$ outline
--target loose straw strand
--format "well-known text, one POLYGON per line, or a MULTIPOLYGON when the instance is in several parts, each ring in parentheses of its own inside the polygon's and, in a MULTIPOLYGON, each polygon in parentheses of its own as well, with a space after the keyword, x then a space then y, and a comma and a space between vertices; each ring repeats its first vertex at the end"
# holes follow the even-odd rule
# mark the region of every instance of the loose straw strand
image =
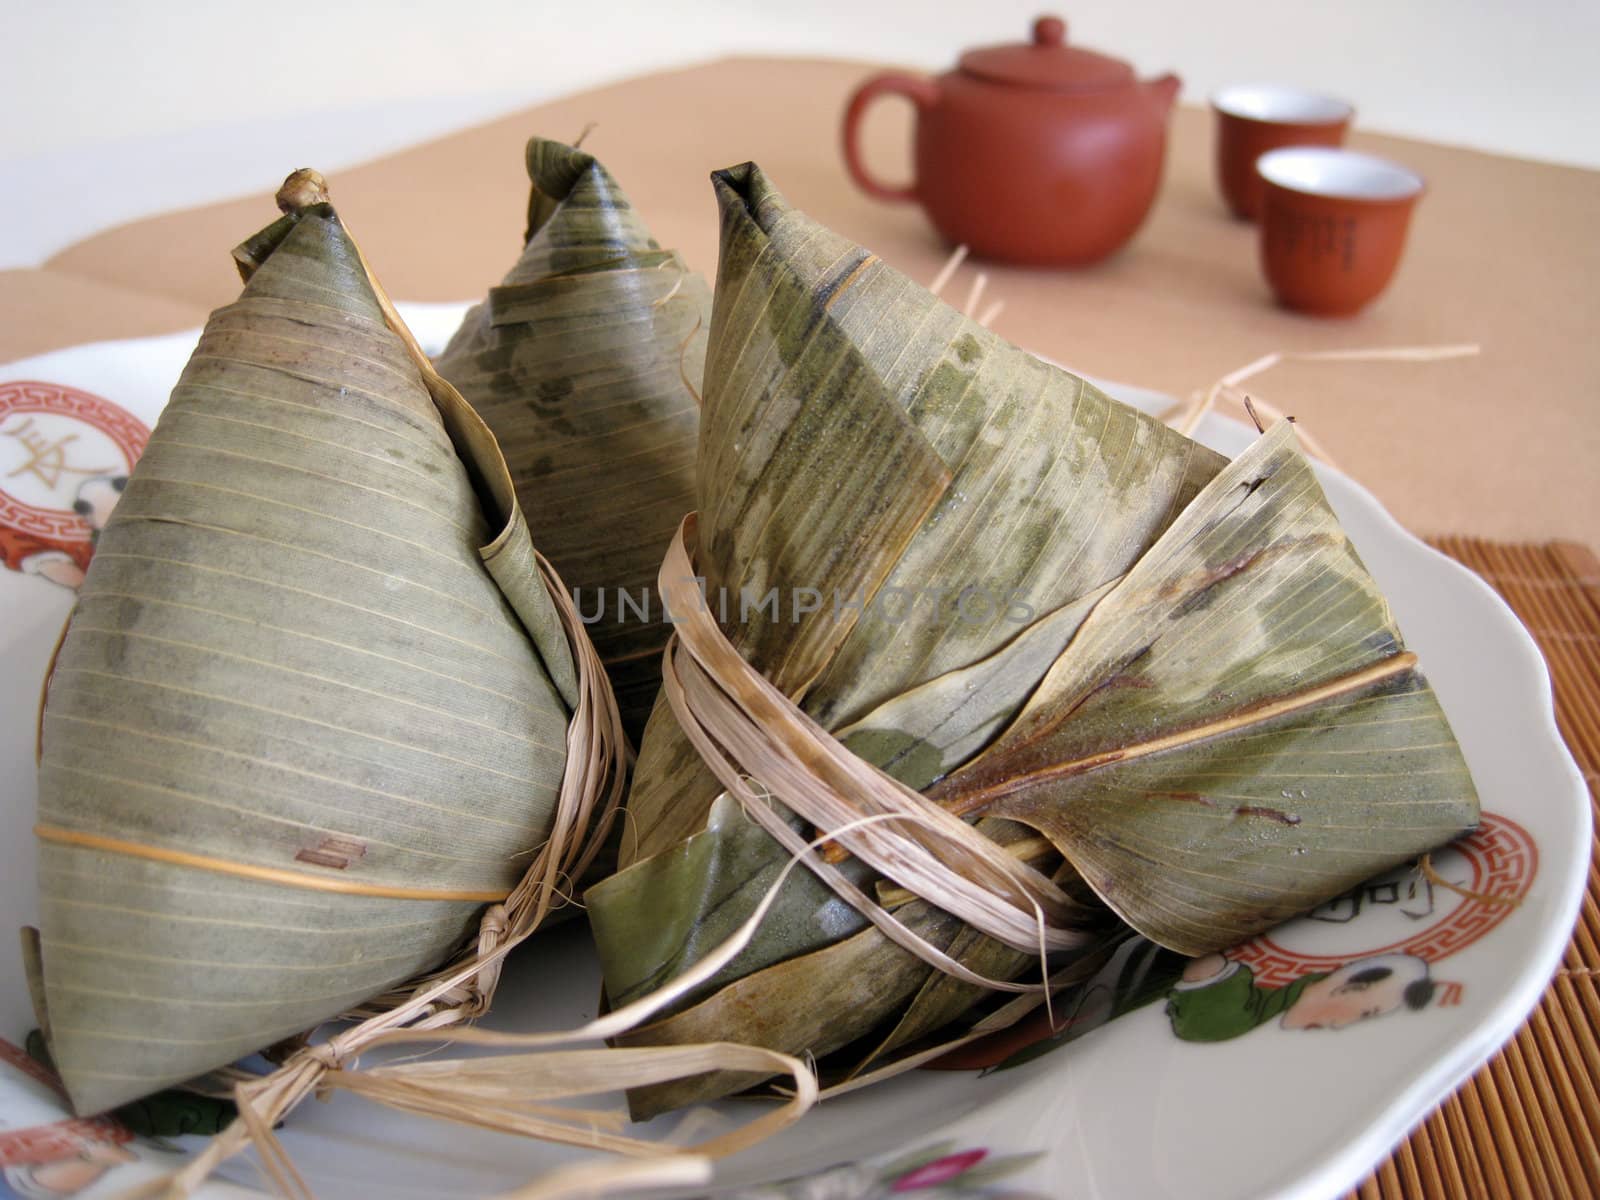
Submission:
POLYGON ((967 245, 963 243, 955 248, 929 285, 928 290, 932 295, 937 296, 950 281, 968 255, 969 249, 967 245))
MULTIPOLYGON (((1274 351, 1226 374, 1206 388, 1193 394, 1189 400, 1174 404, 1160 414, 1158 418, 1187 436, 1192 435, 1202 419, 1224 399, 1242 406, 1245 398, 1239 385, 1287 361, 1334 362, 1400 361, 1427 362, 1474 356, 1481 352, 1480 344, 1470 343, 1378 348, 1358 348, 1322 351, 1274 351)), ((1331 457, 1310 434, 1301 428, 1297 430, 1306 450, 1330 465, 1336 465, 1331 457)), ((1284 419, 1284 414, 1257 397, 1250 397, 1258 410, 1277 419, 1284 419)))
POLYGON ((989 281, 989 277, 985 272, 979 271, 976 275, 965 302, 960 311, 969 316, 975 316, 978 310, 978 306, 989 281))
MULTIPOLYGON (((976 274, 965 301, 958 310, 984 328, 989 328, 1005 307, 1004 299, 995 299, 980 310, 980 304, 991 277, 987 273, 981 271, 976 274)), ((968 256, 969 250, 967 244, 960 244, 953 250, 928 286, 929 293, 937 297, 951 281, 968 256)))
POLYGON ((1445 879, 1432 864, 1432 853, 1423 855, 1417 862, 1418 871, 1431 884, 1451 892, 1465 899, 1498 906, 1521 907, 1522 897, 1497 895, 1471 889, 1445 879))
POLYGON ((493 1200, 586 1200, 604 1193, 602 1189, 626 1188, 629 1194, 635 1194, 641 1189, 657 1189, 704 1186, 712 1181, 711 1160, 696 1156, 675 1156, 669 1158, 649 1159, 623 1164, 576 1164, 550 1173, 534 1183, 497 1196, 493 1200))
MULTIPOLYGON (((700 600, 688 548, 696 523, 691 514, 669 547, 657 585, 678 621, 664 661, 664 691, 679 723, 725 788, 743 802, 749 814, 792 852, 798 853, 797 836, 748 784, 753 778, 791 810, 886 876, 992 937, 1026 953, 1079 948, 1087 939, 1064 919, 1073 911, 1065 894, 1038 871, 1014 858, 966 822, 849 752, 739 656, 700 600), (874 813, 898 817, 896 825, 844 831, 850 821, 874 813)), ((808 855, 805 864, 889 937, 945 973, 988 987, 1036 991, 1039 986, 984 980, 904 928, 824 860, 808 855)))

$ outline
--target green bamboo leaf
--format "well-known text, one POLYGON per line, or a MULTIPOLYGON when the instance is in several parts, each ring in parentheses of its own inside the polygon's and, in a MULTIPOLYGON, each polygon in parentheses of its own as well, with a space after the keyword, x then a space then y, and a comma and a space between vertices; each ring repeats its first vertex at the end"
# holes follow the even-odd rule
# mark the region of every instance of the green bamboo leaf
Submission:
POLYGON ((990 1042, 980 1041, 960 1051, 960 1065, 1004 1070, 1019 1066, 1080 1038, 1117 1018, 1166 996, 1179 981, 1188 959, 1133 934, 1114 946, 1108 960, 1092 977, 1054 996, 1049 1026, 1044 1025, 1039 1015, 997 1035, 990 1042))
MULTIPOLYGON (((956 1021, 984 999, 989 990, 931 969, 919 989, 905 1004, 903 1012, 881 1040, 854 1065, 852 1074, 894 1058, 897 1051, 910 1047, 956 1021)), ((949 956, 968 969, 994 980, 1015 980, 1029 971, 1040 971, 1038 956, 1025 954, 964 926, 944 949, 949 956)), ((1098 935, 1086 950, 1073 958, 1072 969, 1086 973, 1094 969, 1120 936, 1120 930, 1102 910, 1086 908, 1080 919, 1081 927, 1098 935)), ((977 823, 979 830, 996 842, 1020 852, 1032 833, 1028 827, 1005 820, 986 818, 977 823)), ((1065 961, 1056 963, 1053 974, 1060 980, 1065 961)))
MULTIPOLYGON (((624 1045, 660 1045, 728 1038, 821 1058, 852 1046, 831 1068, 842 1077, 877 1064, 958 1018, 987 993, 981 988, 950 978, 886 939, 833 893, 808 876, 799 890, 793 874, 781 902, 770 911, 756 942, 710 982, 662 1017, 620 1039, 624 1045), (904 1016, 884 1030, 885 1015, 903 1011, 904 1016)), ((969 968, 1008 980, 1037 967, 1037 960, 980 935, 931 904, 910 896, 882 900, 905 926, 969 968)), ((745 886, 727 894, 685 933, 681 925, 666 935, 683 948, 678 969, 687 968, 749 912, 729 901, 760 900, 788 855, 723 796, 712 809, 719 828, 744 826, 766 840, 767 851, 745 842, 760 867, 745 886)), ((639 1120, 753 1085, 760 1081, 724 1073, 629 1090, 630 1112, 639 1120)), ((604 894, 630 875, 654 903, 665 902, 670 890, 653 872, 654 864, 682 862, 673 850, 633 867, 587 893, 586 903, 604 895, 603 909, 619 911, 615 895, 604 894)), ((998 843, 1011 846, 1032 836, 1029 828, 1013 822, 987 818, 979 826, 998 843)), ((637 925, 632 930, 597 932, 597 941, 643 944, 653 935, 637 925)), ((1080 959, 1085 975, 1096 968, 1121 934, 1109 928, 1106 950, 1092 949, 1080 959)), ((738 877, 731 870, 706 873, 726 886, 738 877)), ((649 982, 658 987, 665 979, 659 974, 649 982)))
POLYGON ((940 675, 884 702, 860 720, 837 731, 838 738, 860 756, 912 787, 923 790, 982 750, 1019 710, 1036 684, 1034 664, 1054 661, 1091 611, 1114 585, 1108 584, 1041 617, 996 652, 983 659, 940 675))
POLYGON ((1115 911, 1148 938, 1188 955, 1220 950, 1458 835, 1477 821, 1476 792, 1442 710, 1404 647, 1384 600, 1343 534, 1287 422, 1282 422, 1225 469, 1090 616, 1010 729, 981 757, 931 792, 959 811, 1011 816, 1045 832, 1115 911))
MULTIPOLYGON (((685 1010, 630 1032, 618 1041, 627 1046, 680 1044, 731 1039, 799 1054, 823 1054, 867 1036, 881 1023, 884 1013, 904 1004, 927 979, 932 967, 870 928, 729 982, 714 995, 685 1010)), ((636 1121, 760 1083, 758 1078, 723 1072, 629 1090, 630 1111, 636 1121)), ((906 926, 935 946, 947 947, 965 928, 958 920, 919 900, 901 908, 896 914, 906 926)))
MULTIPOLYGON (((136 1136, 152 1139, 169 1139, 191 1134, 212 1135, 222 1132, 239 1114, 233 1101, 180 1089, 166 1089, 111 1110, 115 1120, 136 1136)), ((53 1075, 57 1072, 42 1031, 35 1029, 26 1034, 25 1048, 27 1055, 53 1075)))
MULTIPOLYGON (((788 853, 725 795, 713 805, 705 829, 681 843, 595 885, 585 895, 601 955, 609 1002, 618 1008, 666 984, 728 938, 769 891, 788 862, 788 853), (649 923, 633 919, 643 909, 655 914, 649 923), (621 924, 611 923, 618 913, 624 918, 621 924)), ((716 990, 721 985, 806 950, 819 948, 863 927, 866 919, 813 875, 799 871, 790 875, 778 904, 747 947, 722 972, 678 1003, 678 1009, 716 990)), ((865 883, 866 875, 856 867, 855 874, 865 883)))
MULTIPOLYGON (((726 173, 754 220, 750 237, 786 267, 806 291, 801 302, 819 315, 864 359, 871 380, 892 397, 947 468, 952 480, 881 584, 886 594, 851 626, 825 672, 805 691, 805 709, 829 728, 837 729, 913 687, 993 654, 1041 615, 1074 603, 1122 575, 1224 463, 1219 456, 1074 376, 1024 353, 944 304, 882 261, 790 207, 757 167, 726 173)), ((708 387, 717 387, 746 351, 715 337, 708 355, 708 387)), ((702 439, 702 491, 726 469, 717 454, 723 431, 709 427, 702 439)), ((871 504, 870 478, 852 472, 835 504, 871 504)), ((851 386, 835 386, 829 399, 848 412, 857 401, 851 386)), ((781 397, 766 402, 774 436, 785 425, 781 397)), ((701 506, 702 538, 716 528, 716 515, 701 506)), ((718 313, 740 300, 718 294, 718 313)), ((790 579, 790 586, 823 586, 815 580, 790 579)), ((750 656, 768 674, 765 658, 753 650, 750 656)))
POLYGON ((440 413, 400 338, 388 328, 354 245, 325 203, 286 216, 236 252, 247 283, 239 300, 213 314, 99 543, 49 686, 39 777, 41 925, 37 949, 41 1020, 76 1109, 91 1113, 155 1091, 305 1029, 441 961, 472 929, 483 898, 508 891, 548 832, 564 765, 567 709, 556 680, 573 674, 569 652, 539 634, 550 607, 536 579, 524 579, 526 532, 492 450, 466 413, 440 413))
POLYGON ((662 551, 685 513, 693 508, 698 403, 710 307, 709 288, 674 252, 660 249, 609 173, 592 155, 537 137, 527 147, 527 168, 532 184, 526 245, 502 284, 469 313, 436 366, 478 412, 501 444, 535 541, 576 593, 592 639, 608 668, 628 731, 637 739, 660 685, 660 654, 669 633, 654 586, 662 551))

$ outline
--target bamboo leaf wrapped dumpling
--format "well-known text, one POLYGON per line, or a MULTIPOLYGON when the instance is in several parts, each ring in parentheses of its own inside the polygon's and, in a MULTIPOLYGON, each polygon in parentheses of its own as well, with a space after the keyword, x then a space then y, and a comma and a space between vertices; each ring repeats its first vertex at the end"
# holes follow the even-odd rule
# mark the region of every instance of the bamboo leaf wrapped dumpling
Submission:
MULTIPOLYGON (((750 664, 854 752, 1052 874, 1070 901, 1065 918, 1085 936, 1085 969, 1134 932, 1188 955, 1223 948, 1473 827, 1477 797, 1443 713, 1284 423, 1232 463, 979 328, 867 253, 794 211, 753 164, 714 175, 723 221, 722 253, 707 361, 694 563, 730 642, 750 664), (777 613, 738 603, 774 587, 783 604, 777 613), (825 597, 807 609, 788 601, 800 590, 825 597)), ((940 972, 872 927, 818 881, 785 884, 761 934, 736 961, 629 1043, 744 1041, 817 1057, 840 1073, 884 1064, 973 1008, 985 990, 940 972)), ((652 715, 636 768, 622 871, 585 894, 613 1004, 677 976, 756 906, 789 855, 727 799, 663 700, 652 715)), ((986 979, 1016 979, 1037 957, 980 933, 853 862, 845 870, 925 941, 986 979)), ((640 1116, 748 1086, 749 1078, 711 1077, 631 1093, 640 1116)))
POLYGON ((710 307, 709 288, 672 250, 661 250, 606 168, 587 152, 537 137, 527 145, 527 167, 532 186, 524 252, 500 285, 469 314, 436 365, 494 431, 503 450, 538 545, 577 594, 578 606, 615 689, 625 726, 637 741, 660 683, 660 654, 669 633, 655 589, 655 573, 666 545, 684 514, 693 508, 699 390, 710 307))
POLYGON ((549 833, 563 771, 574 668, 503 471, 471 413, 436 401, 381 308, 358 252, 325 197, 285 188, 286 216, 235 251, 247 281, 239 300, 213 313, 98 546, 48 689, 39 777, 40 932, 35 947, 36 1007, 76 1110, 92 1113, 209 1070, 328 1018, 441 961, 471 932, 483 902, 505 897, 549 833))

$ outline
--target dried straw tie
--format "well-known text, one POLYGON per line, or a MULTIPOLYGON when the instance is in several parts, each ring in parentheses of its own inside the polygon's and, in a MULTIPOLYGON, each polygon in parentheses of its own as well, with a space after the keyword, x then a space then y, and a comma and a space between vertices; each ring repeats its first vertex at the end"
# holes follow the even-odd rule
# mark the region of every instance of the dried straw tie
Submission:
POLYGON ((688 544, 695 534, 696 516, 689 515, 670 546, 657 585, 676 627, 664 659, 664 691, 683 729, 719 781, 763 828, 899 945, 955 978, 997 990, 1036 992, 1045 985, 998 981, 976 974, 912 932, 811 849, 767 801, 774 798, 889 879, 1010 947, 1040 955, 1083 947, 1089 939, 1069 923, 1073 902, 1052 882, 955 815, 853 754, 744 660, 721 632, 701 594, 688 544))

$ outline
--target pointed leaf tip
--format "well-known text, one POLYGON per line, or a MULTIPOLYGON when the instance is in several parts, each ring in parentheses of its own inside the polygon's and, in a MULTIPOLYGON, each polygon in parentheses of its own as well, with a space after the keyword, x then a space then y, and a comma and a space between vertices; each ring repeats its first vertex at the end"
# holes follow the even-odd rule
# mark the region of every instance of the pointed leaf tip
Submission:
POLYGON ((770 232, 770 225, 763 212, 771 205, 781 212, 789 211, 791 207, 783 195, 771 182, 755 161, 746 162, 712 172, 711 178, 725 223, 731 215, 741 214, 746 216, 765 232, 770 232))

